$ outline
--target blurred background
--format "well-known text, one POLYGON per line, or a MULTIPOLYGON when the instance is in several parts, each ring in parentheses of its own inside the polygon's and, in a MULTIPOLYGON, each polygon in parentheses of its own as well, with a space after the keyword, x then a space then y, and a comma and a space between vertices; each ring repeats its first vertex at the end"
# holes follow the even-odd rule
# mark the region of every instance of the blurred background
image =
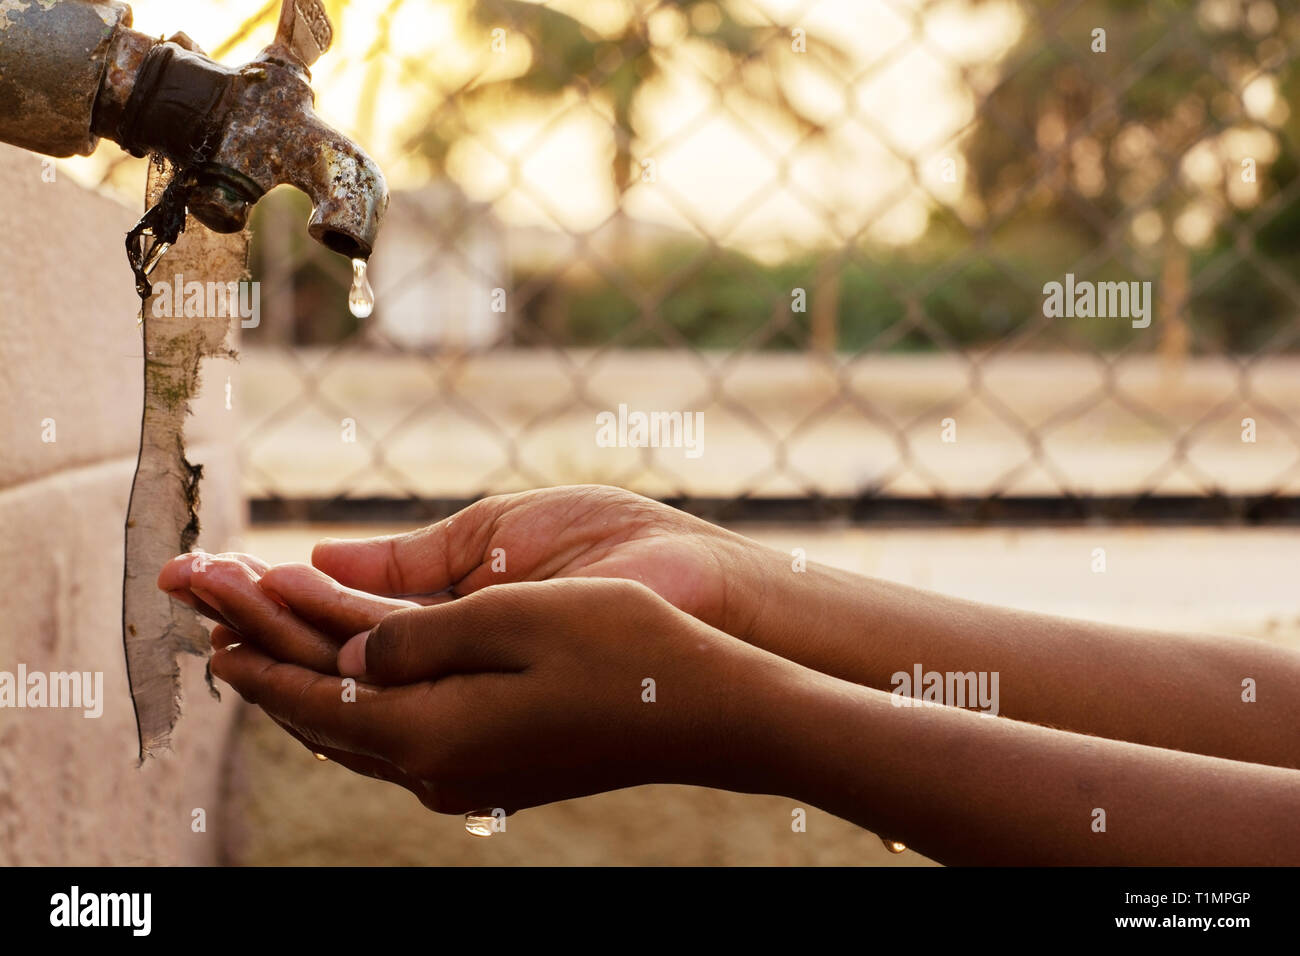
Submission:
MULTIPOLYGON (((1300 19, 1294 0, 675 0, 326 0, 337 40, 313 70, 318 112, 366 147, 388 174, 393 202, 372 263, 375 313, 359 321, 348 312, 349 264, 307 239, 305 196, 278 189, 255 207, 253 278, 261 283, 261 326, 243 332, 234 394, 242 485, 252 519, 243 545, 274 560, 303 560, 317 536, 378 533, 438 518, 485 494, 573 482, 617 483, 820 560, 981 600, 1153 626, 1231 630, 1296 643, 1300 634, 1291 580, 1300 489, 1300 170, 1297 166, 1300 19), (678 448, 600 448, 594 416, 617 408, 704 413, 703 454, 691 459, 678 448), (1152 319, 1045 317, 1043 285, 1076 280, 1152 282, 1152 319), (1089 565, 1098 546, 1112 562, 1103 575, 1089 565)), ((922 862, 911 853, 892 858, 870 834, 820 815, 803 842, 789 832, 789 801, 650 787, 522 814, 504 837, 478 842, 382 786, 312 762, 296 745, 247 713, 231 778, 232 862, 922 862)), ((272 35, 279 2, 135 0, 135 27, 165 35, 181 29, 224 62, 247 61, 272 35)), ((111 145, 65 166, 76 178, 140 204, 144 167, 111 145)))

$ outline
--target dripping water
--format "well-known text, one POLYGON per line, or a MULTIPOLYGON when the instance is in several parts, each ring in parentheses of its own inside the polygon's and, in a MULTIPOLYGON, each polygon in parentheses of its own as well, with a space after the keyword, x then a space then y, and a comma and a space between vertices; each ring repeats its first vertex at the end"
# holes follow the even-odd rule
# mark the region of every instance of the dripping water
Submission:
POLYGON ((367 261, 363 259, 352 258, 353 281, 348 298, 349 307, 353 316, 359 319, 365 319, 371 315, 375 303, 373 291, 367 277, 367 261))

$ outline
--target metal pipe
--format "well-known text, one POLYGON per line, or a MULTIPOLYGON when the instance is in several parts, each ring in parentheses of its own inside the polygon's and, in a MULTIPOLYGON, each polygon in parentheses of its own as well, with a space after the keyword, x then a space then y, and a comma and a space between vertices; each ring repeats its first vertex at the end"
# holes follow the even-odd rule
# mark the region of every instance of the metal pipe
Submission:
POLYGON ((236 68, 212 62, 182 33, 162 42, 133 30, 130 8, 114 0, 30 0, 25 4, 0 4, 0 140, 50 155, 90 154, 100 137, 110 138, 135 155, 158 154, 172 161, 181 172, 188 211, 215 232, 232 232, 245 227, 250 206, 277 184, 292 184, 314 201, 308 232, 328 248, 352 258, 368 259, 389 199, 385 180, 378 166, 359 146, 321 121, 314 112, 309 67, 330 45, 333 30, 318 0, 284 0, 276 39, 250 63, 236 68))
POLYGON ((89 155, 99 140, 92 130, 93 113, 114 40, 132 24, 131 10, 124 3, 105 2, 34 2, 0 5, 0 140, 49 156, 89 155))

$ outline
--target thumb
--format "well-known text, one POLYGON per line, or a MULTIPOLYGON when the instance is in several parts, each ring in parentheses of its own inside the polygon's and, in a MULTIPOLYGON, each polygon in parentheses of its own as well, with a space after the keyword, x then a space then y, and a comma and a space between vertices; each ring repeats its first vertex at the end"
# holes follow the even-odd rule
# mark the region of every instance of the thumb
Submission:
POLYGON ((352 540, 323 538, 313 549, 311 563, 318 569, 345 586, 372 594, 392 597, 438 593, 451 588, 481 564, 497 520, 508 506, 509 498, 494 497, 477 501, 450 518, 408 533, 352 540))
POLYGON ((408 533, 353 540, 324 538, 315 545, 311 558, 312 566, 347 587, 372 594, 390 597, 440 592, 456 581, 450 565, 445 527, 440 523, 408 533))
POLYGON ((445 604, 397 610, 385 615, 374 628, 350 638, 339 651, 337 664, 341 676, 364 677, 371 683, 402 684, 438 679, 453 674, 488 672, 520 672, 529 665, 525 653, 536 617, 525 602, 508 593, 512 586, 497 586, 445 604))

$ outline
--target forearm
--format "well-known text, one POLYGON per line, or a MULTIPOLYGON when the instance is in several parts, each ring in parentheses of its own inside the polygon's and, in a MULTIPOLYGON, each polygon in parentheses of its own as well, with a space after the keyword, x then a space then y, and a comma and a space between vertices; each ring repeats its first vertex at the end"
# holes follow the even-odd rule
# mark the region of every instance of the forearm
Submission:
POLYGON ((802 669, 797 673, 761 679, 766 691, 756 695, 747 744, 768 777, 756 787, 804 801, 907 844, 930 857, 948 864, 1266 865, 1300 863, 1300 772, 1090 737, 943 707, 905 708, 894 706, 889 695, 802 669))
POLYGON ((1291 768, 1300 767, 1300 654, 1251 639, 1167 634, 1074 620, 983 605, 811 564, 805 572, 793 572, 787 555, 750 545, 752 573, 729 592, 728 632, 808 667, 879 690, 893 691, 895 674, 915 671, 998 674, 1000 715, 1108 738, 1291 768), (1242 700, 1247 677, 1253 682, 1254 701, 1242 700))

